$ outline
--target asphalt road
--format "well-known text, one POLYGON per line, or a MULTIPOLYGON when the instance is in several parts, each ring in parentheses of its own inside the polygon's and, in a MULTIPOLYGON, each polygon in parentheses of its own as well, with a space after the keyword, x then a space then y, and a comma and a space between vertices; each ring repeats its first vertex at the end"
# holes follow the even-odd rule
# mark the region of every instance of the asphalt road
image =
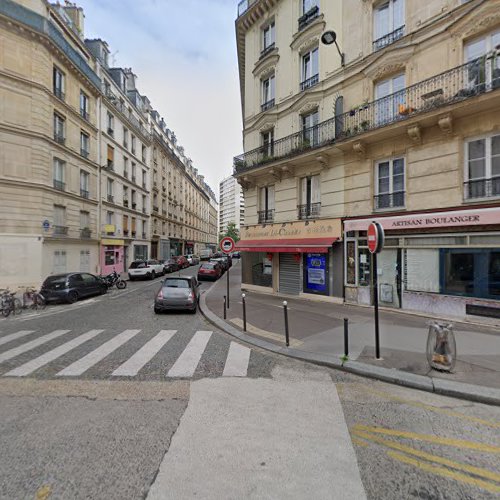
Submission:
MULTIPOLYGON (((95 498, 99 499, 182 498, 351 498, 494 499, 500 495, 500 409, 385 384, 271 354, 236 341, 207 322, 201 314, 175 313, 155 315, 151 307, 160 281, 133 282, 125 290, 70 305, 54 305, 39 313, 26 313, 0 322, 0 499, 95 498)), ((202 293, 211 283, 202 283, 202 293)))

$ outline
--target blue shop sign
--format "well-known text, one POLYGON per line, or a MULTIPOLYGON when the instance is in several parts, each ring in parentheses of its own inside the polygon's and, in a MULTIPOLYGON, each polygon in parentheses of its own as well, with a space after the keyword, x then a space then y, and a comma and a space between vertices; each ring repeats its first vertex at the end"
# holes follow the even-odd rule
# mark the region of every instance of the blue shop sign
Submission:
POLYGON ((326 254, 307 254, 306 261, 306 287, 310 290, 314 290, 320 292, 327 292, 328 283, 327 285, 326 260, 326 254))

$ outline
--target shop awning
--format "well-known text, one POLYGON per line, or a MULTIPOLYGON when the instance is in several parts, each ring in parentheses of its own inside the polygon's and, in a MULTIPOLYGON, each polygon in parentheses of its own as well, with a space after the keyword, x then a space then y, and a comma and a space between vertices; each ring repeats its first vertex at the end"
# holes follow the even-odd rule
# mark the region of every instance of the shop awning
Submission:
POLYGON ((236 250, 240 251, 257 252, 284 253, 327 253, 329 249, 338 238, 330 237, 325 238, 312 238, 290 239, 269 239, 247 240, 240 240, 236 245, 236 250))

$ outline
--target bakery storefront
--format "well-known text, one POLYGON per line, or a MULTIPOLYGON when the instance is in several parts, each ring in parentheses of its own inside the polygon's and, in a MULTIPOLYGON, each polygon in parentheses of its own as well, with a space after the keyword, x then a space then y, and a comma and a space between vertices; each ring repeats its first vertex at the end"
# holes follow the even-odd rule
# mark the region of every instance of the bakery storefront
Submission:
POLYGON ((301 221, 253 226, 242 228, 241 239, 235 248, 241 252, 242 270, 242 288, 289 295, 299 295, 306 294, 342 298, 343 291, 342 264, 341 223, 340 219, 326 219, 322 220, 301 221))
POLYGON ((373 304, 372 273, 372 257, 368 250, 366 232, 369 224, 374 220, 382 224, 386 236, 384 249, 378 256, 379 301, 382 306, 453 316, 464 317, 468 314, 488 316, 495 316, 500 314, 500 207, 479 208, 473 207, 457 211, 448 211, 395 216, 380 216, 362 219, 349 219, 344 221, 345 291, 346 303, 373 304))

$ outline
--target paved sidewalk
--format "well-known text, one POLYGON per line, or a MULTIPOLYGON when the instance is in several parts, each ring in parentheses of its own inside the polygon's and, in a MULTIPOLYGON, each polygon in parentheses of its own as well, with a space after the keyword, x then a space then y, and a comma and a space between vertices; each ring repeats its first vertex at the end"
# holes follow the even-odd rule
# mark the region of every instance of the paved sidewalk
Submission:
POLYGON ((453 374, 429 369, 425 354, 429 318, 395 311, 380 311, 380 340, 382 360, 375 360, 373 309, 360 306, 301 300, 291 297, 287 298, 290 330, 290 348, 285 347, 283 298, 254 292, 245 292, 246 300, 247 332, 243 333, 240 265, 236 260, 230 272, 229 307, 226 320, 223 319, 223 296, 227 294, 226 274, 213 285, 207 293, 202 295, 201 309, 209 319, 228 332, 244 340, 274 351, 308 360, 343 368, 349 371, 423 389, 500 405, 500 328, 454 322, 454 329, 457 346, 457 361, 453 374), (349 318, 349 360, 342 365, 341 358, 344 352, 343 335, 343 318, 349 318))

